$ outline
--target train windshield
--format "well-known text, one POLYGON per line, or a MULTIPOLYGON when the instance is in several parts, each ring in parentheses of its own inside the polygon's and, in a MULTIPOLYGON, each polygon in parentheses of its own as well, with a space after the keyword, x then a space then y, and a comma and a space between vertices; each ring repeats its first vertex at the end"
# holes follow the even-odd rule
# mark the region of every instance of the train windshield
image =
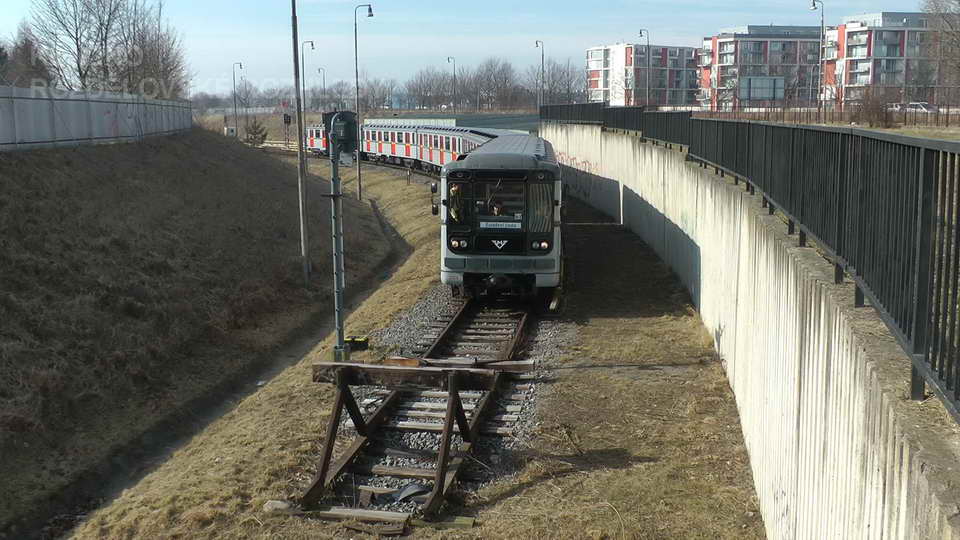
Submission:
POLYGON ((520 182, 512 182, 501 180, 477 182, 475 205, 480 229, 522 229, 525 206, 524 202, 525 192, 525 185, 520 182))

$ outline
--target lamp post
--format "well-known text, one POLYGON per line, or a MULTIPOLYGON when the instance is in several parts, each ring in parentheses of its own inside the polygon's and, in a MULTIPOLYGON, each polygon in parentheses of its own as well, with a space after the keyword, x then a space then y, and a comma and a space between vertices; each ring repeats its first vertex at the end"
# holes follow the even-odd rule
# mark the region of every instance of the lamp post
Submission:
POLYGON ((650 99, 650 89, 651 67, 651 54, 649 38, 649 30, 645 29, 640 29, 639 37, 646 37, 646 55, 647 59, 646 74, 646 92, 645 105, 649 107, 650 99))
POLYGON ((310 265, 308 248, 306 204, 306 171, 304 141, 304 126, 301 96, 299 91, 300 85, 300 64, 298 60, 298 27, 296 9, 296 0, 291 0, 292 46, 294 73, 294 85, 296 100, 297 125, 300 132, 297 137, 298 153, 298 186, 301 250, 301 254, 305 284, 309 286, 310 272, 310 265))
POLYGON ((453 101, 454 111, 456 114, 457 108, 457 96, 456 73, 456 58, 448 55, 447 60, 449 64, 452 60, 453 66, 453 101))
POLYGON ((819 8, 821 17, 821 29, 819 46, 818 51, 818 61, 816 73, 817 75, 817 95, 818 113, 822 111, 823 73, 823 61, 824 63, 823 53, 825 36, 824 15, 824 6, 822 0, 811 0, 810 10, 815 12, 818 8, 816 4, 820 4, 819 8))
POLYGON ((359 81, 358 58, 358 29, 357 14, 359 9, 366 6, 368 10, 367 17, 373 17, 372 4, 362 4, 355 7, 354 19, 355 25, 354 29, 355 45, 355 89, 356 93, 355 97, 357 121, 358 129, 357 128, 358 145, 356 166, 357 176, 357 186, 358 200, 362 200, 362 190, 360 156, 362 143, 361 139, 362 129, 362 123, 360 111, 359 81))
POLYGON ((302 97, 304 105, 304 108, 306 111, 307 105, 305 89, 306 79, 306 74, 304 54, 304 49, 305 45, 309 43, 311 46, 311 50, 315 50, 314 41, 311 40, 307 41, 303 41, 301 44, 301 69, 303 69, 304 74, 303 78, 301 82, 301 87, 302 97))
POLYGON ((318 68, 318 73, 322 74, 322 84, 321 105, 321 109, 324 109, 323 100, 327 99, 326 98, 325 83, 325 69, 322 67, 318 68))
POLYGON ((241 70, 243 69, 242 62, 235 62, 232 67, 233 69, 233 89, 234 111, 234 123, 235 131, 234 135, 238 138, 238 124, 237 103, 236 80, 236 68, 239 64, 241 70))
POLYGON ((544 93, 544 86, 545 88, 544 79, 544 43, 540 40, 536 40, 534 46, 541 49, 541 61, 540 82, 540 86, 538 98, 538 114, 539 112, 539 108, 543 105, 544 93))

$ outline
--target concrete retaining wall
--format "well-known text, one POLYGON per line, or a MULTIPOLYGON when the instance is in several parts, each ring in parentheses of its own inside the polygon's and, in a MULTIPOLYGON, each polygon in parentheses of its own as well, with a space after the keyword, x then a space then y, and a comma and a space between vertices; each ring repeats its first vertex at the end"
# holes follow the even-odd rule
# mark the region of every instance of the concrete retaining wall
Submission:
POLYGON ((769 538, 960 538, 960 431, 935 398, 922 403, 906 401, 910 363, 872 308, 854 308, 852 284, 834 285, 832 266, 813 249, 797 247, 796 236, 788 237, 783 221, 761 209, 759 197, 693 163, 677 151, 643 142, 638 137, 601 131, 598 126, 542 124, 540 135, 552 142, 563 165, 568 192, 616 218, 650 244, 673 269, 688 288, 724 362, 735 396, 769 538))
POLYGON ((192 111, 190 102, 143 99, 138 96, 125 94, 73 92, 51 88, 20 88, 0 86, 0 151, 21 150, 46 147, 130 141, 153 135, 169 134, 190 129, 192 125, 192 111))

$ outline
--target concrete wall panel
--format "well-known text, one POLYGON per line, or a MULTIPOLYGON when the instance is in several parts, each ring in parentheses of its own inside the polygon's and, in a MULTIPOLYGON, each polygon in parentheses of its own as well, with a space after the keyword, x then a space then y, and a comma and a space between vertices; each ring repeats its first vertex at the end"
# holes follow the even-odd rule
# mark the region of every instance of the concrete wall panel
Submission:
POLYGON ((0 87, 0 151, 18 150, 42 147, 134 140, 144 137, 187 130, 192 126, 191 103, 160 100, 144 100, 137 96, 122 94, 74 92, 54 89, 39 89, 0 87))
POLYGON ((935 400, 919 405, 904 400, 910 363, 872 309, 854 309, 852 285, 834 285, 832 266, 811 248, 800 248, 778 217, 768 215, 756 196, 690 161, 677 151, 645 143, 637 137, 602 131, 599 126, 542 124, 541 135, 552 142, 563 164, 568 193, 615 217, 650 244, 687 286, 722 359, 735 397, 767 532, 770 538, 960 538, 960 466, 960 430, 935 400))

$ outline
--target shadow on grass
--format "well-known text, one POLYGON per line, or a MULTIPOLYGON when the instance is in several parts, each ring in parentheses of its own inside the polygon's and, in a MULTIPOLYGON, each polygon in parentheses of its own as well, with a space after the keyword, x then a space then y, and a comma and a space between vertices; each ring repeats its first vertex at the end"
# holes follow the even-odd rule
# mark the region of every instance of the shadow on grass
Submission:
MULTIPOLYGON (((562 478, 572 475, 601 470, 618 470, 625 469, 637 464, 658 462, 660 458, 649 456, 640 456, 632 454, 624 448, 603 448, 568 454, 558 454, 533 451, 516 453, 527 463, 535 460, 558 463, 567 466, 562 469, 539 473, 528 479, 514 485, 479 504, 471 504, 468 508, 457 502, 449 509, 457 513, 474 516, 506 499, 513 497, 545 481, 562 478)), ((448 499, 448 504, 455 501, 448 499)))

